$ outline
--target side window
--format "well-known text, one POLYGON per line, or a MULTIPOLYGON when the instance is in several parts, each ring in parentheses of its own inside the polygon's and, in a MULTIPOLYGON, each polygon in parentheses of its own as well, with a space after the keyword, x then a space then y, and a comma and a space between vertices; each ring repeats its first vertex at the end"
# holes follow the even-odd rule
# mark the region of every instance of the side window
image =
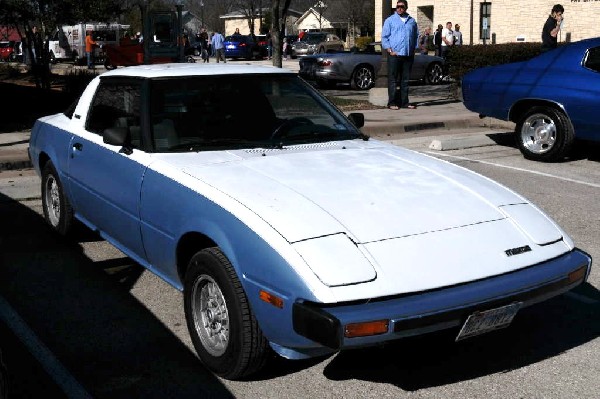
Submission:
POLYGON ((141 84, 138 82, 120 82, 102 81, 99 86, 92 103, 86 125, 86 129, 91 132, 102 135, 105 129, 110 128, 128 128, 133 148, 140 148, 140 98, 141 84))
POLYGON ((597 48, 592 48, 588 50, 587 56, 585 57, 584 66, 585 67, 594 71, 599 72, 600 72, 600 47, 595 47, 597 48))

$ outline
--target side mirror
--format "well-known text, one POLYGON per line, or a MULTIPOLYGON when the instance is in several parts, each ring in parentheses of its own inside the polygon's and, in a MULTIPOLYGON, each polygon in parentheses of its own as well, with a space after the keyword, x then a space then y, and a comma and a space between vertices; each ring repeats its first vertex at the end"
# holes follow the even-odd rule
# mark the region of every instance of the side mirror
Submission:
POLYGON ((128 135, 129 133, 129 129, 125 127, 111 127, 113 128, 108 128, 103 131, 103 142, 110 145, 120 146, 124 146, 126 144, 128 135))
POLYGON ((358 128, 360 128, 364 126, 364 121, 365 121, 363 113, 351 113, 347 116, 353 124, 358 128))

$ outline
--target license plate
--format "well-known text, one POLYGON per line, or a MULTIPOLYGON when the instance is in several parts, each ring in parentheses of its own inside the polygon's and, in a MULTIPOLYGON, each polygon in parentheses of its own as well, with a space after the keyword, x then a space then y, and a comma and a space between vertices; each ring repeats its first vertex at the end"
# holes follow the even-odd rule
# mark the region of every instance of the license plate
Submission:
POLYGON ((235 45, 227 45, 227 48, 230 49, 235 49, 235 45))
POLYGON ((522 304, 523 303, 519 302, 486 311, 476 312, 470 315, 462 327, 455 341, 457 341, 499 329, 507 327, 512 321, 522 304))

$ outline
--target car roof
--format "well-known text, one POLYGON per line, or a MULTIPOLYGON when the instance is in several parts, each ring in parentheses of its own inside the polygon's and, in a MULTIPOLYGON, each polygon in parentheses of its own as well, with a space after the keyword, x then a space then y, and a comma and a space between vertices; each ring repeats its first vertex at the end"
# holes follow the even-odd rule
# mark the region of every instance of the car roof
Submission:
POLYGON ((200 76, 223 75, 265 74, 288 75, 295 75, 292 71, 282 68, 278 68, 273 66, 263 65, 219 63, 221 64, 172 63, 167 64, 161 64, 143 65, 119 68, 103 73, 101 77, 115 76, 153 78, 170 77, 200 76))

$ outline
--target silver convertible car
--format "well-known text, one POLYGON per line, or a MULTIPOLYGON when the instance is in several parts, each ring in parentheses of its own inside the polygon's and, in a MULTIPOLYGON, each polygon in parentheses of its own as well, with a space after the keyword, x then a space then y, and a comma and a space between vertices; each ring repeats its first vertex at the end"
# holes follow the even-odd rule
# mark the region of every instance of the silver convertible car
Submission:
MULTIPOLYGON (((307 56, 299 60, 299 73, 304 79, 315 81, 320 88, 332 88, 338 83, 350 83, 351 88, 361 90, 367 90, 373 87, 380 69, 382 60, 381 43, 377 42, 368 45, 363 51, 335 52, 307 56)), ((445 76, 445 62, 443 58, 435 56, 416 54, 410 76, 410 80, 420 80, 427 84, 437 84, 442 82, 445 76)))
POLYGON ((444 329, 454 329, 457 341, 508 326, 521 309, 570 290, 588 279, 592 261, 553 220, 523 197, 493 181, 455 165, 387 143, 368 139, 359 129, 365 123, 362 114, 345 115, 294 72, 267 66, 181 63, 120 68, 95 77, 76 104, 65 112, 40 118, 32 129, 29 151, 33 165, 41 177, 43 216, 58 234, 72 234, 74 220, 79 220, 147 269, 183 293, 185 315, 190 336, 201 361, 216 374, 233 380, 259 371, 274 352, 288 359, 304 359, 444 329))

